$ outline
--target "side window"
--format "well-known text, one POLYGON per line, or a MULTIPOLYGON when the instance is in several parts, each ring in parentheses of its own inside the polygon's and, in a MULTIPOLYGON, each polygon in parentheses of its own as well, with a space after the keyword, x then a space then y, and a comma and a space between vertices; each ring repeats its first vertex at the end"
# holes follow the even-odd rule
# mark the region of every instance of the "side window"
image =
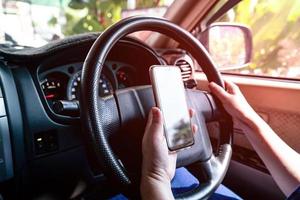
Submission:
POLYGON ((244 0, 219 19, 218 22, 239 23, 247 26, 251 29, 253 37, 253 52, 251 64, 247 66, 232 70, 226 70, 225 72, 244 74, 276 77, 293 78, 300 79, 300 0, 290 0, 286 1, 278 0, 244 0))

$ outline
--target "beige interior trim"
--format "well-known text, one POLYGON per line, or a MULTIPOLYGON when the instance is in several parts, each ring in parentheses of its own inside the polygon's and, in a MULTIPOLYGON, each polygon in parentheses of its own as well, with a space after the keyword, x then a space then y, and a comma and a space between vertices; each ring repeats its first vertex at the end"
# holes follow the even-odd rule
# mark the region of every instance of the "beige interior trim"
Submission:
MULTIPOLYGON (((164 17, 165 18, 177 24, 186 30, 191 31, 202 18, 204 18, 213 5, 219 1, 217 0, 175 0, 171 6, 169 7, 167 12, 164 17)), ((146 43, 152 47, 159 48, 163 47, 174 48, 177 46, 177 43, 162 35, 157 33, 150 35, 146 42, 146 43)))
MULTIPOLYGON (((232 81, 238 85, 249 103, 254 107, 259 108, 263 108, 282 111, 292 113, 300 113, 300 102, 299 104, 300 96, 300 82, 279 81, 275 79, 264 79, 252 77, 245 77, 230 75, 223 75, 224 79, 227 79, 232 81)), ((197 72, 194 76, 197 82, 197 88, 203 90, 208 90, 207 81, 206 77, 203 73, 197 72)))

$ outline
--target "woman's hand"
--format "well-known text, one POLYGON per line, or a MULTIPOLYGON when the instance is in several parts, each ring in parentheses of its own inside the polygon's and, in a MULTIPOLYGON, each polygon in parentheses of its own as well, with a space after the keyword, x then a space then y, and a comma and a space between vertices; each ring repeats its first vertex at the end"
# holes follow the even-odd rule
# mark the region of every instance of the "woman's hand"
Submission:
POLYGON ((143 177, 151 177, 158 180, 163 179, 169 182, 171 181, 175 173, 177 153, 169 153, 164 133, 162 114, 158 108, 154 107, 151 111, 149 115, 147 125, 145 131, 142 144, 143 160, 143 167, 142 169, 143 177))
MULTIPOLYGON (((142 168, 141 189, 142 199, 174 199, 171 189, 171 181, 174 176, 176 168, 176 164, 177 154, 174 152, 169 152, 166 140, 164 135, 163 122, 163 117, 161 112, 157 107, 153 107, 150 112, 142 144, 143 159, 142 168)), ((194 125, 192 126, 193 132, 196 132, 197 127, 194 125)), ((191 118, 194 113, 191 109, 190 112, 189 110, 191 118)))
POLYGON ((259 117, 259 116, 249 104, 243 95, 238 87, 238 86, 231 82, 226 80, 224 81, 226 90, 220 86, 213 82, 209 83, 209 87, 211 91, 222 103, 225 109, 233 118, 237 126, 241 126, 251 120, 255 120, 261 117, 259 117))
POLYGON ((142 166, 141 191, 142 199, 174 199, 171 189, 171 184, 170 182, 174 175, 176 167, 176 160, 177 156, 176 153, 169 153, 166 141, 164 135, 162 115, 161 111, 157 108, 153 107, 150 112, 143 139, 142 144, 143 161, 142 166))

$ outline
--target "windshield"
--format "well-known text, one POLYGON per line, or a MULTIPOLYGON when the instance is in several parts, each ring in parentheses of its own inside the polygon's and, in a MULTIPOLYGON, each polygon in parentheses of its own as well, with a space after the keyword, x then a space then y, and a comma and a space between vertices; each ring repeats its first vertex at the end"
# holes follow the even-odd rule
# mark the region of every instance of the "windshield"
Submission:
POLYGON ((0 0, 0 43, 10 47, 22 46, 39 47, 51 41, 63 38, 72 35, 89 32, 98 32, 102 31, 109 26, 123 18, 135 15, 143 15, 162 17, 168 8, 174 0, 26 0, 20 1, 0 0))

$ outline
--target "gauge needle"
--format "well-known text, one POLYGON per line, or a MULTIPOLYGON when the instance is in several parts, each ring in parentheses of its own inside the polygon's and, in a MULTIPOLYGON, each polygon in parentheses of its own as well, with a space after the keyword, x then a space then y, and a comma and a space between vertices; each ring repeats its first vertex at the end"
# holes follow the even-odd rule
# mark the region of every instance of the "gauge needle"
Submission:
POLYGON ((54 94, 50 94, 45 96, 47 100, 48 99, 51 99, 55 97, 55 95, 54 94))

